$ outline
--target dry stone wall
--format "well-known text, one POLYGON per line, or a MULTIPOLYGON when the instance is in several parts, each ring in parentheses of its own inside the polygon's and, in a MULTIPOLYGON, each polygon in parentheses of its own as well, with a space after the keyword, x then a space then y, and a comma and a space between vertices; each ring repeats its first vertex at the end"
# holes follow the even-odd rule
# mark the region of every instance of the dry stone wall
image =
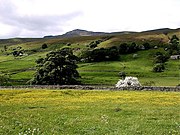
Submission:
POLYGON ((26 89, 30 88, 35 89, 58 89, 56 90, 65 89, 73 89, 77 90, 75 89, 82 90, 129 90, 134 91, 132 90, 137 91, 135 90, 140 91, 176 91, 180 92, 180 86, 174 87, 166 87, 160 86, 162 87, 158 86, 160 87, 152 86, 148 86, 132 87, 122 87, 118 88, 110 86, 97 86, 81 85, 27 85, 29 86, 25 85, 27 86, 0 86, 0 89, 26 89))

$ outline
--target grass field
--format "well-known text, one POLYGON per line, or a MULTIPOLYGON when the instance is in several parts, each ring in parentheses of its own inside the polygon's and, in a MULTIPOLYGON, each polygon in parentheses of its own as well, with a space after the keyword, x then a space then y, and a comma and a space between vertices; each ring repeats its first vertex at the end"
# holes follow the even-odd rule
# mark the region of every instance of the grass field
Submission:
POLYGON ((41 90, 26 89, 22 90, 0 90, 0 134, 3 135, 57 135, 66 135, 113 135, 180 135, 180 92, 159 92, 143 91, 139 92, 135 91, 94 91, 66 90, 41 90))
MULTIPOLYGON (((146 51, 142 51, 135 53, 139 56, 135 59, 133 59, 133 54, 123 55, 120 56, 120 60, 118 61, 95 62, 93 63, 79 63, 78 66, 79 66, 78 70, 81 76, 81 80, 83 84, 100 85, 115 85, 120 78, 119 79, 118 73, 124 70, 127 74, 127 76, 133 76, 138 77, 139 80, 142 85, 150 85, 150 83, 153 82, 151 85, 160 86, 177 86, 180 82, 179 61, 177 60, 169 60, 167 63, 165 72, 159 73, 153 73, 152 70, 153 64, 151 55, 158 50, 148 50, 146 51)), ((46 52, 41 52, 27 56, 24 56, 20 58, 15 58, 12 56, 6 56, 6 57, 2 55, 0 57, 0 71, 1 73, 10 74, 10 78, 12 81, 11 83, 14 85, 19 85, 26 84, 26 82, 32 78, 34 73, 35 73, 36 60, 41 57, 45 57, 46 52)))
POLYGON ((135 53, 139 56, 135 59, 133 59, 133 54, 123 55, 122 54, 119 61, 115 61, 91 63, 85 63, 79 64, 79 66, 78 71, 79 71, 82 78, 83 83, 90 84, 96 84, 101 85, 99 84, 106 85, 113 85, 120 79, 118 73, 122 71, 126 72, 127 76, 133 76, 138 77, 139 80, 142 85, 150 85, 150 83, 150 82, 154 82, 151 85, 160 86, 177 86, 180 82, 179 61, 177 60, 169 60, 166 64, 166 69, 165 71, 160 73, 156 73, 152 72, 153 62, 153 57, 152 59, 153 54, 158 50, 155 49, 153 50, 142 51, 135 53))

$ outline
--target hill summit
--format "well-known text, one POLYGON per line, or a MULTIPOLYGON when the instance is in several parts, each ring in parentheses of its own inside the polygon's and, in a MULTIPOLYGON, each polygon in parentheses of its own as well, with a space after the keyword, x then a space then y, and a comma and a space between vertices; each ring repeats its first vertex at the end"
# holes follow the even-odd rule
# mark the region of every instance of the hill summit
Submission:
POLYGON ((66 34, 60 35, 63 37, 69 37, 82 36, 95 36, 108 34, 109 33, 101 32, 96 32, 84 30, 78 29, 76 29, 71 31, 64 33, 66 34))

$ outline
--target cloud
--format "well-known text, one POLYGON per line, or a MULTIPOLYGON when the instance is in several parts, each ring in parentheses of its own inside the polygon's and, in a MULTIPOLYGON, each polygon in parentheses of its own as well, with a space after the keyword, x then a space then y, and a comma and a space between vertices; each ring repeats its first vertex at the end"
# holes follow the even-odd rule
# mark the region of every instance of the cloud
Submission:
POLYGON ((3 4, 0 5, 0 12, 2 13, 0 17, 0 21, 1 27, 5 26, 5 27, 9 26, 9 28, 11 28, 9 32, 5 32, 7 33, 11 34, 9 35, 18 34, 15 36, 25 36, 23 35, 29 36, 33 36, 31 37, 38 36, 43 36, 47 34, 58 33, 56 34, 63 32, 63 27, 65 27, 69 22, 70 21, 75 18, 82 15, 83 14, 79 11, 68 13, 67 14, 55 15, 47 14, 49 15, 41 14, 43 15, 25 14, 19 14, 18 11, 17 7, 12 3, 9 1, 3 1, 3 4))
POLYGON ((113 31, 141 31, 153 29, 166 27, 171 28, 175 28, 180 27, 180 19, 178 15, 180 4, 180 0, 0 0, 0 27, 1 29, 0 34, 0 38, 5 37, 15 37, 19 36, 24 37, 41 37, 45 35, 57 35, 62 34, 70 30, 75 29, 84 29, 94 31, 112 32, 113 31))

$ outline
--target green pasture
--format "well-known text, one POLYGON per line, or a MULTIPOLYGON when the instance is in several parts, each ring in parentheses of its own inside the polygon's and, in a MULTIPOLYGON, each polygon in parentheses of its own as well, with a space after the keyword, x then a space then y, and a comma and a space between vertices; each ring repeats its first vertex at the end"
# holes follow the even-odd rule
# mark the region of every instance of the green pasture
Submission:
POLYGON ((166 69, 165 71, 160 73, 156 73, 152 72, 153 62, 152 56, 157 51, 155 50, 149 50, 147 51, 142 51, 137 53, 137 58, 133 59, 133 54, 123 55, 121 56, 119 61, 102 62, 92 63, 85 63, 79 64, 79 66, 78 70, 82 76, 82 80, 83 82, 88 84, 115 85, 115 82, 116 84, 119 78, 120 80, 118 73, 122 71, 126 72, 127 76, 133 76, 138 77, 139 80, 142 85, 146 85, 165 86, 177 86, 180 82, 180 81, 179 60, 169 60, 166 64, 166 69))
MULTIPOLYGON (((83 84, 98 85, 111 85, 111 86, 115 85, 118 80, 120 79, 118 74, 122 71, 126 72, 127 76, 133 76, 138 77, 142 85, 168 86, 175 86, 179 84, 180 84, 179 60, 169 60, 166 64, 166 69, 165 71, 160 73, 156 73, 152 72, 153 62, 152 56, 155 51, 157 50, 148 50, 146 51, 142 51, 135 53, 137 54, 137 58, 133 58, 133 54, 123 55, 120 56, 119 61, 93 62, 95 63, 79 63, 78 66, 79 66, 78 70, 81 76, 81 80, 83 84)), ((17 84, 19 85, 24 84, 33 77, 33 75, 35 72, 36 60, 41 57, 44 58, 47 52, 39 52, 37 53, 26 56, 15 58, 14 57, 9 55, 7 56, 1 55, 0 58, 0 72, 4 74, 9 74, 12 81, 12 84, 17 84)))
MULTIPOLYGON (((138 77, 142 85, 168 86, 176 86, 180 83, 179 60, 169 60, 166 64, 166 71, 159 73, 152 73, 153 63, 153 55, 158 51, 165 51, 161 48, 143 51, 140 51, 136 53, 125 55, 120 55, 119 60, 117 61, 96 62, 92 63, 78 63, 78 70, 81 76, 81 80, 83 84, 96 85, 109 85, 114 86, 119 79, 120 79, 118 73, 122 71, 126 72, 127 76, 133 76, 138 77), (137 58, 133 58, 133 54, 137 54, 137 58)), ((31 39, 13 39, 8 41, 7 51, 3 51, 5 43, 5 41, 1 41, 0 46, 0 73, 10 75, 10 84, 14 85, 23 85, 32 78, 35 72, 36 60, 41 57, 43 58, 48 52, 67 46, 71 47, 76 55, 78 55, 82 53, 92 41, 100 40, 108 38, 106 36, 89 36, 85 37, 62 38, 46 39, 37 39, 39 40, 32 39, 33 42, 25 42, 31 40, 31 39), (20 57, 14 57, 12 54, 13 49, 18 47, 22 47, 27 55, 20 57), (45 43, 48 45, 48 48, 42 50, 41 46, 45 43)), ((112 35, 109 39, 104 41, 99 44, 97 48, 106 47, 111 47, 118 44, 125 42, 130 42, 134 41, 138 44, 142 44, 143 41, 146 40, 153 44, 159 41, 160 37, 167 41, 167 37, 163 34, 155 35, 157 34, 136 34, 138 35, 130 34, 124 35, 112 35)))
POLYGON ((48 134, 55 135, 94 135, 140 135, 179 135, 180 133, 180 92, 172 92, 130 91, 100 91, 92 90, 94 91, 82 90, 49 90, 27 89, 20 89, 18 90, 0 90, 0 134, 3 135, 50 135, 48 134))

